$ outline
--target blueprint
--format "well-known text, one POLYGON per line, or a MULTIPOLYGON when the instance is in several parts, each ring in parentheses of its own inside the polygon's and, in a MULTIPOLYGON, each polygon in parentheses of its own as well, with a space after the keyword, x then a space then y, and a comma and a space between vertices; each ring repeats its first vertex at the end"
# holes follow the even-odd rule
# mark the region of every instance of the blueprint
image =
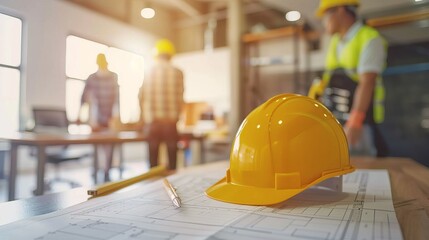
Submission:
POLYGON ((162 181, 156 181, 133 191, 97 198, 69 208, 6 225, 0 227, 0 239, 32 239, 43 240, 60 239, 87 240, 104 239, 115 240, 130 239, 134 240, 151 239, 308 239, 403 239, 393 206, 388 173, 384 170, 360 170, 344 176, 343 189, 341 193, 319 188, 311 188, 280 204, 264 207, 229 204, 213 200, 204 195, 204 190, 224 175, 225 169, 207 174, 203 174, 196 171, 185 174, 179 174, 169 177, 170 182, 176 187, 182 201, 182 208, 175 208, 162 186, 162 181))

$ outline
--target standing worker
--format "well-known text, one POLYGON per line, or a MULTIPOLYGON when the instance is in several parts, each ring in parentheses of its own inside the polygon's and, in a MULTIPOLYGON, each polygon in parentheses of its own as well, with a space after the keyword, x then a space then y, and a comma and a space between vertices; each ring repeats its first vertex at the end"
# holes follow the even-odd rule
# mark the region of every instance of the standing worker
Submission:
POLYGON ((143 120, 146 125, 146 129, 148 136, 150 167, 158 166, 158 156, 160 143, 165 142, 167 146, 169 162, 168 168, 172 170, 176 169, 178 144, 179 136, 176 126, 180 116, 184 103, 183 96, 184 90, 183 75, 182 71, 172 65, 170 61, 172 57, 175 53, 175 49, 172 43, 168 39, 164 39, 157 41, 155 51, 156 62, 145 79, 139 93, 140 104, 143 120))
MULTIPOLYGON (((93 119, 90 124, 93 131, 101 131, 109 129, 109 122, 113 119, 119 119, 119 87, 117 82, 118 78, 116 73, 109 71, 108 67, 108 63, 104 54, 98 54, 96 62, 97 62, 98 68, 97 72, 90 75, 86 81, 86 83, 81 100, 81 106, 85 103, 89 103, 91 112, 94 112, 95 116, 91 116, 93 119)), ((105 181, 110 181, 109 172, 112 165, 113 155, 113 144, 105 144, 103 146, 105 150, 106 161, 105 174, 105 181)))
POLYGON ((360 4, 359 0, 321 0, 316 14, 323 19, 323 25, 327 32, 332 35, 326 58, 326 67, 322 81, 313 84, 308 95, 316 98, 322 96, 323 103, 330 109, 340 122, 344 124, 344 128, 352 154, 367 155, 375 155, 382 157, 387 155, 387 146, 377 126, 384 120, 384 108, 383 104, 385 92, 382 83, 381 74, 385 68, 387 52, 387 45, 385 41, 375 29, 363 24, 357 17, 357 9, 360 4))

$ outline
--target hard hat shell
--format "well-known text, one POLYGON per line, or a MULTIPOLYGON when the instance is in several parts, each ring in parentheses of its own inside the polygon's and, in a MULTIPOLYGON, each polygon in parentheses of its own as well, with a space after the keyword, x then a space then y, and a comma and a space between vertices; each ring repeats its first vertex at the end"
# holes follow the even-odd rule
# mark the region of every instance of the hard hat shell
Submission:
POLYGON ((101 68, 107 68, 108 62, 107 62, 105 54, 103 54, 101 53, 97 55, 97 57, 96 61, 97 65, 101 68))
POLYGON ((155 45, 155 56, 163 55, 163 54, 167 55, 172 56, 176 53, 175 48, 171 41, 170 41, 167 39, 161 39, 157 41, 155 45))
POLYGON ((347 140, 341 125, 327 108, 317 101, 305 96, 290 94, 283 94, 272 98, 251 112, 242 123, 236 135, 230 154, 230 167, 227 171, 225 177, 206 190, 206 194, 213 199, 232 203, 254 205, 268 205, 281 202, 326 179, 351 172, 355 170, 350 164, 347 140))
POLYGON ((355 6, 359 6, 360 4, 360 0, 320 0, 319 7, 317 11, 316 12, 316 16, 321 18, 327 9, 340 6, 349 6, 347 5, 355 6))

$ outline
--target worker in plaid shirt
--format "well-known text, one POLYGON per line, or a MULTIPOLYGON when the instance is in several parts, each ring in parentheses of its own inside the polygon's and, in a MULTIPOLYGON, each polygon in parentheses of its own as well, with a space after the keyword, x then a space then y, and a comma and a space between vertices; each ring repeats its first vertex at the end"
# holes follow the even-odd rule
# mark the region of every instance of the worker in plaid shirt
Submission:
MULTIPOLYGON (((85 103, 89 103, 91 106, 91 111, 90 124, 93 132, 104 131, 108 130, 110 121, 115 118, 119 118, 119 94, 118 77, 116 73, 112 72, 108 69, 108 63, 104 54, 97 54, 97 60, 98 70, 89 76, 86 82, 81 99, 81 106, 85 103)), ((113 144, 103 144, 106 159, 105 172, 105 182, 110 181, 109 169, 110 171, 113 159, 113 144)), ((78 119, 77 123, 79 124, 80 120, 78 119)), ((81 108, 78 116, 80 116, 81 108)))
POLYGON ((183 95, 184 91, 183 75, 182 71, 173 66, 170 62, 171 57, 175 54, 175 50, 173 45, 169 40, 163 39, 156 42, 156 62, 145 79, 139 93, 140 104, 143 120, 145 124, 145 130, 148 136, 150 167, 158 166, 158 155, 160 143, 165 142, 167 146, 169 162, 168 168, 172 170, 176 169, 177 155, 177 144, 179 137, 176 125, 184 105, 183 95))

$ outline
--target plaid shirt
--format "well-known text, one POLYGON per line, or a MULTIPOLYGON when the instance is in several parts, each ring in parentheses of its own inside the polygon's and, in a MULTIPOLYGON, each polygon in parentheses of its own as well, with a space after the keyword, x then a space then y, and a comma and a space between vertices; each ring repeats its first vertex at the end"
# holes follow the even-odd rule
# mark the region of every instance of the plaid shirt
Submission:
POLYGON ((183 73, 169 62, 164 60, 159 60, 150 71, 147 77, 146 77, 140 90, 139 96, 142 116, 145 123, 150 123, 156 120, 167 121, 178 121, 184 103, 183 96, 184 90, 183 73))
POLYGON ((110 72, 106 72, 106 74, 99 74, 95 73, 90 75, 86 81, 86 84, 81 99, 81 103, 94 101, 92 103, 96 110, 97 119, 97 123, 102 126, 108 126, 108 123, 112 116, 118 114, 119 102, 119 89, 117 81, 118 78, 116 73, 110 72))

